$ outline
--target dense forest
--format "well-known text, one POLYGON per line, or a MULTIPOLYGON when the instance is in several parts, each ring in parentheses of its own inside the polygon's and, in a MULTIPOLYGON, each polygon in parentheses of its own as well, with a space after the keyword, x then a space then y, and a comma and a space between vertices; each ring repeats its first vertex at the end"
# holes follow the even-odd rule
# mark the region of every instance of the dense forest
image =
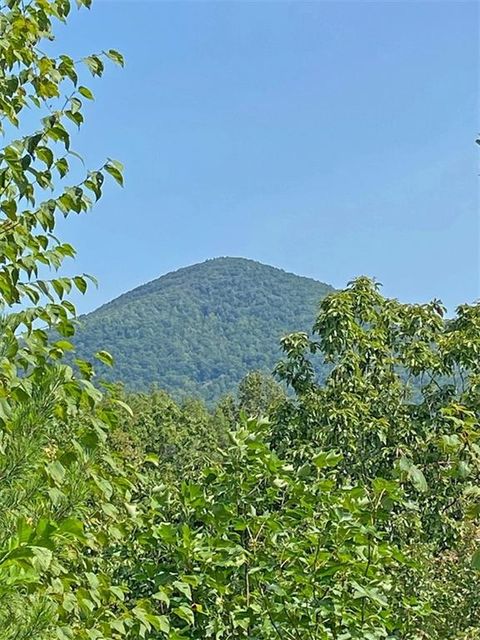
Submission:
POLYGON ((162 389, 138 393, 117 383, 96 383, 95 367, 111 364, 112 357, 103 347, 94 358, 70 360, 76 327, 75 308, 67 297, 72 288, 87 292, 88 278, 62 276, 63 260, 76 254, 72 245, 55 238, 58 217, 86 213, 101 196, 106 177, 123 184, 122 164, 110 158, 70 187, 79 170, 72 143, 84 120, 84 101, 92 99, 88 76, 103 76, 109 62, 123 65, 122 54, 110 49, 76 62, 66 53, 53 58, 44 52, 59 22, 68 22, 70 4, 65 0, 11 0, 0 4, 0 106, 4 136, 0 160, 0 640, 202 640, 473 640, 480 637, 480 304, 462 305, 448 318, 440 301, 408 305, 383 296, 377 283, 363 276, 322 298, 308 333, 302 325, 280 339, 280 356, 272 378, 260 370, 246 374, 235 391, 207 407, 199 399, 175 399, 162 389), (324 379, 317 376, 317 358, 328 364, 324 379), (38 125, 29 131, 35 113, 38 125))
POLYGON ((120 380, 132 389, 147 389, 154 383, 178 397, 199 396, 211 404, 223 394, 232 391, 249 370, 272 371, 280 355, 279 341, 282 336, 293 330, 308 330, 313 322, 320 300, 333 289, 327 285, 243 258, 219 258, 173 272, 123 295, 81 319, 74 341, 79 357, 88 358, 96 351, 106 348, 115 359, 115 369, 99 369, 99 374, 111 380, 120 380))

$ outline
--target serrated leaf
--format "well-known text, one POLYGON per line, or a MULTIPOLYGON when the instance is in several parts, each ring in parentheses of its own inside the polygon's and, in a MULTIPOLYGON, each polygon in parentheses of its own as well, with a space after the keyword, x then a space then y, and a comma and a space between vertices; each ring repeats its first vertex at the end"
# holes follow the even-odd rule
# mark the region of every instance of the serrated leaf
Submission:
POLYGON ((91 90, 88 88, 84 86, 79 86, 78 90, 81 95, 86 98, 90 100, 94 100, 94 96, 91 90))
POLYGON ((145 456, 144 461, 153 464, 154 466, 158 466, 159 464, 159 458, 156 454, 150 453, 145 456))
POLYGON ((102 350, 95 354, 95 357, 104 364, 110 367, 113 366, 114 360, 111 354, 106 351, 102 350))
POLYGON ((75 276, 73 279, 75 285, 80 292, 84 294, 86 292, 87 288, 87 283, 85 279, 81 276, 75 276))
POLYGON ((122 67, 124 67, 124 58, 122 54, 117 51, 113 49, 109 49, 106 53, 107 57, 109 58, 117 64, 118 64, 122 67))
POLYGON ((184 605, 181 606, 176 608, 173 611, 177 616, 184 620, 187 624, 192 625, 194 624, 194 614, 192 610, 188 607, 184 605))
POLYGON ((166 604, 167 608, 170 604, 170 599, 166 592, 162 589, 152 595, 152 599, 160 601, 166 604))
POLYGON ((58 533, 66 533, 78 538, 84 538, 84 529, 82 521, 75 518, 68 518, 61 523, 58 528, 58 533))
POLYGON ((409 470, 408 473, 411 482, 416 489, 421 492, 426 492, 428 489, 427 481, 422 471, 416 466, 412 465, 409 470))
POLYGON ((44 162, 49 169, 53 163, 54 157, 53 152, 47 147, 37 147, 36 151, 35 151, 37 158, 44 162))
POLYGON ((61 484, 63 482, 65 475, 65 469, 61 463, 57 460, 47 465, 47 473, 57 484, 61 484))
POLYGON ((479 549, 474 552, 474 553, 472 557, 471 564, 473 568, 480 571, 480 549, 479 549))
POLYGON ((111 175, 120 186, 124 186, 124 181, 122 173, 118 166, 115 166, 112 161, 108 161, 104 166, 105 171, 111 175))
POLYGON ((175 581, 174 580, 173 585, 175 588, 186 596, 188 600, 192 600, 192 594, 190 585, 180 581, 175 581))
POLYGON ((113 402, 121 407, 133 418, 134 416, 133 412, 130 406, 126 403, 118 399, 113 399, 113 402))

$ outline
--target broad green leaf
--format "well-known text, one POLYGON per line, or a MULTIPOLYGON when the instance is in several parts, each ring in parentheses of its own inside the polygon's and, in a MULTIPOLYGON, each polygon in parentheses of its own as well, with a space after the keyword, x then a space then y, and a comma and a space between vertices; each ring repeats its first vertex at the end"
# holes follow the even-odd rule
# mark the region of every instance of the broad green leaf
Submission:
POLYGON ((124 58, 121 53, 115 50, 111 49, 106 52, 107 56, 117 64, 118 64, 123 67, 124 65, 124 58))
POLYGON ((104 364, 110 367, 113 366, 114 360, 113 362, 113 357, 106 351, 103 350, 96 353, 94 356, 104 364))
POLYGON ((480 550, 476 550, 472 557, 472 567, 477 570, 480 570, 480 550))
POLYGON ((84 86, 79 86, 78 89, 79 93, 84 97, 90 100, 94 100, 94 96, 90 89, 84 86))

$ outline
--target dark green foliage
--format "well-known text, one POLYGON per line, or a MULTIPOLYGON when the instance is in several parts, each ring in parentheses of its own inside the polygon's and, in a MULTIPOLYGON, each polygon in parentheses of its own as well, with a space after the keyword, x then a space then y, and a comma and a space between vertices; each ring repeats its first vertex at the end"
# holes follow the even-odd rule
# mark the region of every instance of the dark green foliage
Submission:
POLYGON ((113 371, 101 370, 108 378, 122 381, 131 389, 140 390, 155 384, 177 397, 199 396, 211 403, 234 388, 249 371, 256 370, 271 372, 280 355, 279 340, 286 332, 310 327, 315 317, 319 300, 333 290, 330 286, 249 260, 238 258, 218 258, 171 273, 121 296, 83 318, 75 339, 79 355, 87 358, 100 349, 106 349, 114 356, 116 365, 113 371))

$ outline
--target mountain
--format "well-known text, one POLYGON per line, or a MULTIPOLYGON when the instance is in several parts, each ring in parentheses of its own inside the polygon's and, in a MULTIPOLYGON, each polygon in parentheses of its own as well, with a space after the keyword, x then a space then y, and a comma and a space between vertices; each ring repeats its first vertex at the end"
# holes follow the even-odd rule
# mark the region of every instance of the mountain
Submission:
POLYGON ((142 389, 155 384, 179 397, 190 395, 200 396, 208 402, 233 389, 249 370, 271 371, 280 357, 279 339, 288 332, 311 329, 319 300, 334 289, 329 285, 247 259, 224 257, 210 260, 172 272, 122 295, 80 319, 80 327, 75 338, 78 356, 89 359, 98 350, 105 349, 114 356, 115 366, 113 370, 101 369, 101 377, 122 381, 131 389, 142 389))

